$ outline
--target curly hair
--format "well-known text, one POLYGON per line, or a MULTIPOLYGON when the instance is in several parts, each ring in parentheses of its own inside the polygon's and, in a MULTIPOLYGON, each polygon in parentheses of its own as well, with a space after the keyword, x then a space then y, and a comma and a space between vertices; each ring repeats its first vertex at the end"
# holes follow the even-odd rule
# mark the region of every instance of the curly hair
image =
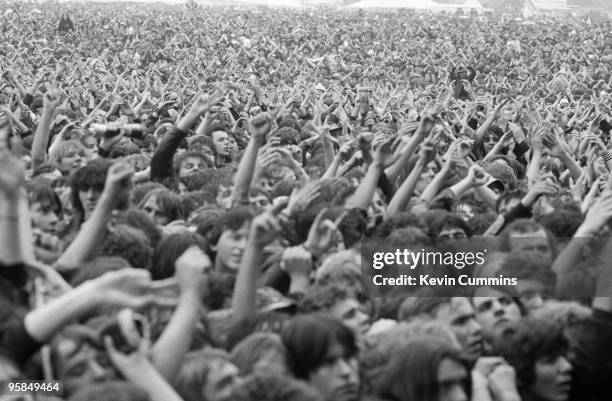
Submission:
POLYGON ((542 319, 528 317, 520 320, 502 335, 494 345, 494 354, 503 357, 516 370, 517 378, 522 390, 529 388, 536 380, 535 363, 542 358, 562 355, 566 353, 569 347, 569 343, 563 332, 563 326, 551 319, 546 318, 542 319))
POLYGON ((136 228, 123 224, 114 226, 112 229, 107 230, 107 234, 104 239, 98 253, 101 256, 118 256, 127 260, 131 266, 148 269, 151 263, 152 249, 149 241, 144 232, 136 228))
POLYGON ((316 286, 309 291, 301 300, 299 306, 299 310, 301 313, 322 312, 326 312, 339 302, 351 297, 350 293, 346 289, 336 285, 328 285, 324 286, 316 286))

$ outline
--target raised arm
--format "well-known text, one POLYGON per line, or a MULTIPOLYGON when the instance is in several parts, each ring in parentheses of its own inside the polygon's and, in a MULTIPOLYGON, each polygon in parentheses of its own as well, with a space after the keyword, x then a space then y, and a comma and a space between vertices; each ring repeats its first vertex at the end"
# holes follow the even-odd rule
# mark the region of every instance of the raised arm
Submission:
MULTIPOLYGON (((401 155, 397 161, 391 166, 384 171, 388 179, 392 183, 394 184, 401 172, 405 169, 414 153, 423 140, 429 135, 434 126, 434 119, 430 116, 423 116, 416 131, 401 151, 401 155)), ((399 134, 402 134, 401 130, 399 134)))
POLYGON ((127 193, 131 187, 131 178, 133 174, 133 169, 127 165, 122 163, 118 163, 113 165, 109 168, 103 192, 90 217, 82 226, 76 237, 70 245, 64 252, 57 261, 57 265, 65 269, 76 269, 90 257, 92 253, 98 245, 106 229, 107 224, 111 217, 112 212, 119 202, 127 197, 127 193))
POLYGON ((488 117, 486 121, 478 128, 475 134, 475 141, 481 141, 495 120, 500 117, 501 113, 501 109, 507 104, 509 100, 507 99, 497 104, 497 105, 488 117))
POLYGON ((234 181, 234 185, 231 196, 231 204, 239 203, 244 204, 248 204, 249 200, 249 192, 251 183, 256 167, 256 163, 259 150, 266 140, 266 135, 270 132, 272 119, 267 113, 261 113, 249 121, 250 139, 239 165, 234 181))
POLYGON ((252 221, 247 245, 242 257, 235 283, 232 301, 233 320, 237 322, 245 319, 254 316, 256 312, 256 292, 258 279, 261 271, 261 265, 263 261, 263 248, 268 244, 274 240, 281 231, 281 227, 277 217, 280 211, 285 208, 286 202, 275 205, 269 210, 255 217, 252 221))
POLYGON ((173 157, 181 142, 201 115, 205 114, 212 106, 221 100, 217 97, 212 97, 205 95, 200 95, 195 101, 188 113, 169 131, 163 137, 151 160, 151 179, 159 181, 172 176, 172 171, 173 157))
POLYGON ((184 356, 189 349, 198 320, 201 306, 202 292, 204 285, 205 274, 212 266, 210 259, 198 246, 191 246, 175 261, 175 274, 180 290, 177 308, 162 334, 153 346, 151 350, 152 361, 159 372, 167 381, 172 382, 180 368, 184 356))
POLYGON ((389 203, 387 210, 385 214, 385 219, 388 219, 392 217, 397 213, 403 211, 410 200, 413 194, 419 179, 423 171, 427 165, 435 156, 435 148, 433 143, 429 142, 425 142, 421 148, 418 161, 406 179, 402 184, 389 203))
POLYGON ((355 192, 347 201, 345 205, 348 208, 354 208, 367 209, 371 203, 380 178, 384 173, 383 169, 386 162, 393 157, 394 149, 394 142, 396 142, 397 137, 391 136, 386 141, 379 145, 375 152, 373 161, 369 166, 365 176, 355 192))
POLYGON ((61 102, 61 92, 53 90, 44 95, 42 113, 37 127, 32 145, 32 168, 35 169, 46 161, 47 157, 47 148, 49 141, 49 137, 51 125, 55 111, 61 102))

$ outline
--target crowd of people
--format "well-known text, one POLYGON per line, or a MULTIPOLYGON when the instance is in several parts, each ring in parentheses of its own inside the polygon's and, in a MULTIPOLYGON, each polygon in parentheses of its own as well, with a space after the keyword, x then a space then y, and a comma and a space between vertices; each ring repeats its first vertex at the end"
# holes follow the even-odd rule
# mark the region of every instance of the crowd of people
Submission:
MULTIPOLYGON (((0 394, 14 400, 162 401, 359 401, 596 401, 612 399, 612 267, 609 261, 612 208, 612 113, 612 22, 565 16, 541 16, 527 22, 506 16, 464 18, 409 12, 211 8, 181 5, 16 3, 0 5, 0 394), (483 279, 470 286, 372 285, 372 253, 384 248, 415 251, 483 251, 487 257, 464 268, 439 264, 412 272, 445 279, 461 276, 483 279), (24 380, 58 380, 61 390, 14 392, 24 380), (514 285, 493 283, 499 276, 514 278, 514 285)), ((391 279, 408 271, 397 261, 387 261, 380 273, 391 279)))

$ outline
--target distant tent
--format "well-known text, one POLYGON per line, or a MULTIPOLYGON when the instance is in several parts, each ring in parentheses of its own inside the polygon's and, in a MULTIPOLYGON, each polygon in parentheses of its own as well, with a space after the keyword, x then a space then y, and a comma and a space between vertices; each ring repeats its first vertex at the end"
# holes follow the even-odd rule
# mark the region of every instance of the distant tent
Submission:
POLYGON ((435 11, 439 9, 439 4, 438 4, 431 0, 364 0, 351 4, 345 8, 360 8, 364 9, 373 8, 411 9, 424 10, 430 10, 435 11))
POLYGON ((484 13, 484 7, 476 0, 465 0, 463 1, 459 0, 454 1, 442 3, 434 2, 433 7, 438 10, 443 10, 447 11, 452 12, 459 10, 466 12, 470 12, 475 11, 480 14, 484 13))
POLYGON ((240 0, 235 3, 254 5, 258 5, 274 7, 284 7, 297 8, 304 7, 300 0, 240 0))
POLYGON ((486 8, 491 9, 498 13, 517 13, 515 14, 523 13, 525 9, 530 7, 530 0, 483 0, 482 5, 486 8))

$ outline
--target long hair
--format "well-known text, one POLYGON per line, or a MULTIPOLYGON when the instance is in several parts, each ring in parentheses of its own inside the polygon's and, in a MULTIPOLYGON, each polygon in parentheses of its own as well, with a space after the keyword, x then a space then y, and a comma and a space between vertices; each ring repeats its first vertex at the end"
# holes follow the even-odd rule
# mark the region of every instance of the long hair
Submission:
POLYGON ((294 317, 281 331, 281 337, 288 352, 289 363, 296 378, 307 380, 312 373, 322 366, 330 348, 337 342, 344 350, 345 358, 356 357, 358 351, 354 335, 350 329, 334 318, 321 314, 310 314, 294 317))
POLYGON ((469 364, 459 350, 446 341, 429 337, 422 337, 414 340, 396 350, 387 364, 382 367, 377 373, 377 380, 373 381, 376 394, 384 399, 396 401, 439 401, 438 369, 444 359, 449 359, 459 363, 465 367, 466 381, 464 388, 467 396, 471 400, 471 380, 469 364))

